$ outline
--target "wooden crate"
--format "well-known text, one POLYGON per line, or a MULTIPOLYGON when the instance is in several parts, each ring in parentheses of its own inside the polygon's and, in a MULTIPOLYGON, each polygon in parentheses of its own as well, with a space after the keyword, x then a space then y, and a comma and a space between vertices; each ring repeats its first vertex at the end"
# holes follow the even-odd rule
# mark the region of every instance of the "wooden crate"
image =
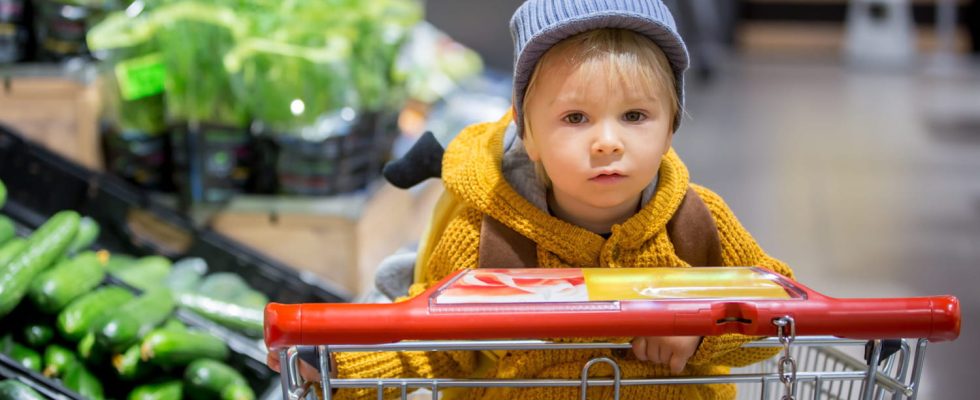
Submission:
POLYGON ((84 84, 72 79, 57 77, 17 76, 0 72, 0 122, 15 129, 29 139, 45 146, 73 161, 90 168, 98 170, 102 170, 102 158, 97 125, 99 109, 99 96, 95 84, 84 84))
POLYGON ((431 181, 412 191, 402 190, 387 184, 378 185, 372 190, 352 195, 305 199, 281 197, 272 198, 242 197, 235 200, 227 207, 210 218, 212 228, 258 250, 266 255, 299 269, 311 272, 341 286, 357 296, 367 293, 373 288, 376 268, 383 259, 400 248, 416 243, 442 190, 441 182, 431 181))

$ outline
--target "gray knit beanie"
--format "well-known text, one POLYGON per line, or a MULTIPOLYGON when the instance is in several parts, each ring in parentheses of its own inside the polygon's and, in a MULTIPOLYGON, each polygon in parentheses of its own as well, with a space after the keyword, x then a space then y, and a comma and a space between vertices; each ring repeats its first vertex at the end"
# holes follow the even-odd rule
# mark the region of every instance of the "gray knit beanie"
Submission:
MULTIPOLYGON (((517 9, 510 22, 515 57, 514 66, 513 99, 516 112, 514 118, 521 136, 523 136, 523 115, 522 104, 530 78, 540 58, 553 46, 564 39, 591 30, 607 28, 633 30, 649 38, 663 50, 672 67, 681 111, 684 104, 684 83, 683 74, 689 63, 688 54, 682 39, 678 33, 672 15, 661 0, 529 0, 517 9)), ((675 128, 679 126, 679 119, 674 124, 675 128)))

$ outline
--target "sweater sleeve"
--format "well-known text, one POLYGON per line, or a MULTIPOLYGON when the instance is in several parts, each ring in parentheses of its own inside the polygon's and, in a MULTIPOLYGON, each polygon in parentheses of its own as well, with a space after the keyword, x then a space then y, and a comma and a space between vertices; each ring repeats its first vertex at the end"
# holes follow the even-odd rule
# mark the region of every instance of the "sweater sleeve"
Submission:
MULTIPOLYGON (((478 362, 478 352, 473 351, 407 352, 339 353, 335 354, 338 378, 427 378, 440 377, 444 378, 463 377, 473 374, 476 370, 478 362)), ((482 215, 477 210, 467 209, 449 222, 434 249, 431 257, 420 274, 421 282, 412 285, 409 292, 410 298, 423 292, 435 283, 452 273, 462 269, 476 268, 482 215)), ((343 389, 338 391, 336 399, 377 399, 377 389, 343 389)), ((395 397, 399 394, 397 387, 385 390, 385 398, 395 397)))
MULTIPOLYGON (((766 254, 737 219, 721 197, 708 189, 697 185, 692 185, 709 209, 717 226, 722 249, 722 258, 725 266, 758 266, 792 278, 792 270, 784 263, 766 254)), ((728 334, 720 336, 705 337, 695 355, 688 362, 692 364, 709 364, 724 365, 736 367, 749 365, 769 358, 778 353, 779 348, 763 349, 745 349, 740 347, 744 344, 761 338, 735 334, 728 334)))

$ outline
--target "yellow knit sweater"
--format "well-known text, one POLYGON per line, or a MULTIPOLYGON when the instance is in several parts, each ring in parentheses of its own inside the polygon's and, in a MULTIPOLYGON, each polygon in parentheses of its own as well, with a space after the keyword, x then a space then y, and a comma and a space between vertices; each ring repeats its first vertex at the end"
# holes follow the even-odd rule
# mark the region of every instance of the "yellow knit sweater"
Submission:
MULTIPOLYGON (((450 221, 420 274, 421 280, 410 288, 410 295, 416 295, 454 271, 476 268, 482 216, 487 214, 537 243, 540 268, 585 267, 622 268, 669 267, 690 267, 677 256, 666 233, 666 224, 679 206, 690 183, 687 169, 673 150, 664 158, 660 169, 658 187, 652 199, 635 215, 620 225, 614 226, 608 239, 554 217, 532 205, 512 188, 501 174, 501 164, 504 132, 511 119, 509 115, 496 122, 474 125, 463 131, 447 148, 443 162, 443 178, 447 191, 465 205, 450 221)), ((584 363, 597 356, 611 357, 620 365, 623 378, 656 377, 670 375, 668 367, 637 360, 630 351, 590 350, 562 350, 558 351, 510 351, 488 371, 481 371, 481 377, 505 379, 533 378, 578 379, 584 363)), ((480 353, 460 351, 432 353, 414 352, 390 353, 337 353, 338 377, 345 378, 406 377, 470 377, 476 372, 480 353)), ((767 255, 741 225, 720 197, 706 188, 693 185, 709 209, 718 227, 724 266, 760 266, 791 277, 793 273, 785 264, 767 255)), ((754 338, 733 334, 705 338, 681 375, 727 375, 730 366, 742 366, 766 359, 774 354, 775 350, 741 349, 740 345, 754 338)), ((732 399, 735 394, 734 384, 622 387, 622 399, 732 399)), ((579 399, 578 388, 543 388, 521 389, 466 389, 459 399, 579 399)), ((376 389, 346 390, 338 391, 338 399, 375 399, 376 389)), ((589 388, 588 399, 612 399, 612 388, 589 388)), ((611 368, 601 363, 592 369, 594 376, 611 377, 611 368)), ((603 338, 624 343, 632 338, 603 338)), ((386 397, 396 397, 397 390, 386 391, 386 397)))

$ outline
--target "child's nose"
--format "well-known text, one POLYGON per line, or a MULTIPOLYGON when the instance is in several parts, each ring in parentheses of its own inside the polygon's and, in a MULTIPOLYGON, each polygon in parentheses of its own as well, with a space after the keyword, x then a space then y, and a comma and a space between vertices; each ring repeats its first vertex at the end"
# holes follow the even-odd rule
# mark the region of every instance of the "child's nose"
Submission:
POLYGON ((597 155, 604 155, 621 154, 623 151, 623 145, 619 134, 616 130, 616 127, 607 125, 599 127, 598 134, 592 145, 592 152, 597 155))

